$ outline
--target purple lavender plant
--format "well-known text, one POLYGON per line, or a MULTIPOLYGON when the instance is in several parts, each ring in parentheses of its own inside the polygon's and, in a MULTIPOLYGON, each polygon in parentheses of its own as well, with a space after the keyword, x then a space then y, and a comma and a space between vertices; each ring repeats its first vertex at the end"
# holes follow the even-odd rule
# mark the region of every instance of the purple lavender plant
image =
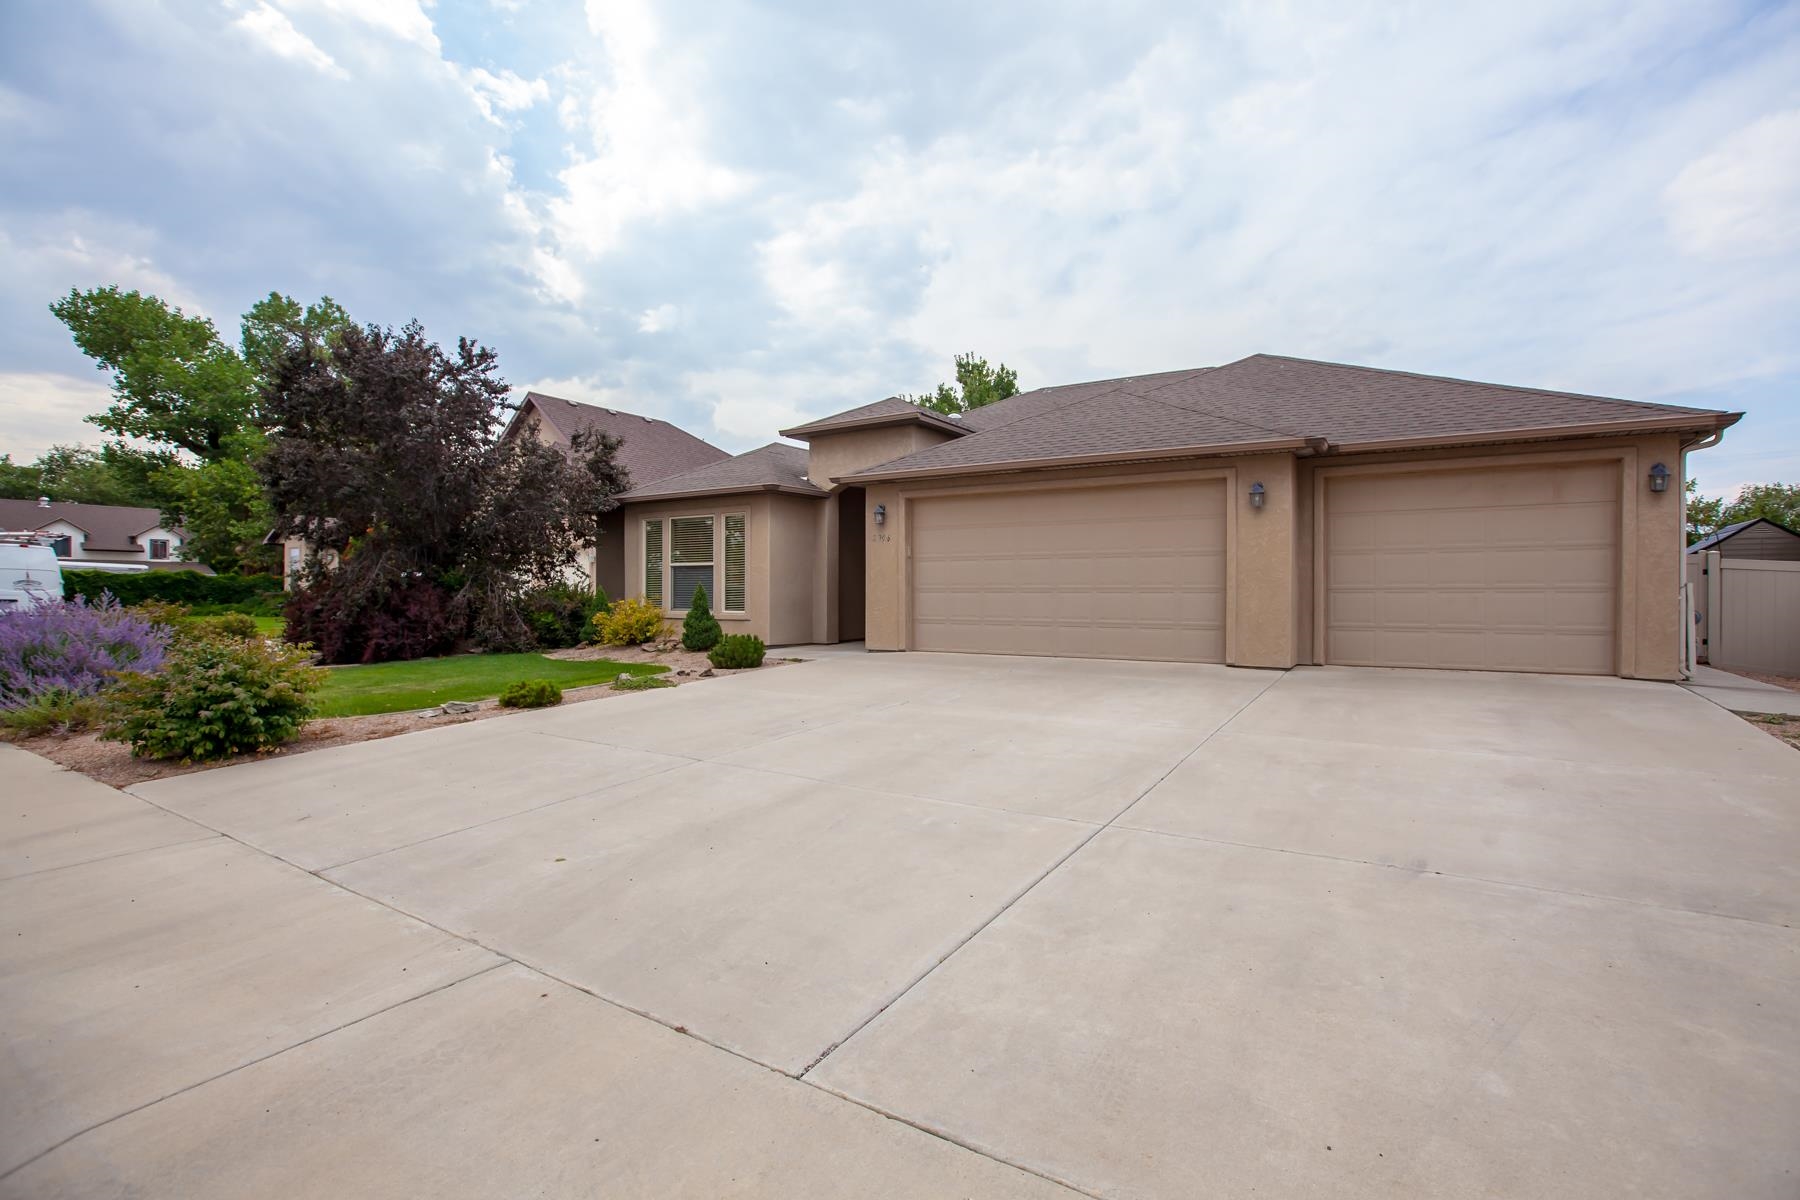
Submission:
POLYGON ((80 695, 95 695, 111 681, 109 673, 117 671, 154 672, 161 666, 168 641, 168 631, 125 609, 109 595, 91 605, 80 599, 0 610, 0 709, 21 708, 43 692, 58 691, 80 695))

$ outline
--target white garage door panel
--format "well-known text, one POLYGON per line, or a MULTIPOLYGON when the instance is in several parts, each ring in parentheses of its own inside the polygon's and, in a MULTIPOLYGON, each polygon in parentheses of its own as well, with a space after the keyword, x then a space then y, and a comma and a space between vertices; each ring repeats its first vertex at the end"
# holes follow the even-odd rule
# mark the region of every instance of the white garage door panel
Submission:
POLYGON ((1605 463, 1333 478, 1326 484, 1327 661, 1336 664, 1544 671, 1607 674, 1615 670, 1619 510, 1617 467, 1605 463))
POLYGON ((910 506, 913 646, 922 650, 1216 662, 1224 659, 1224 485, 1215 481, 994 493, 917 500, 910 506))

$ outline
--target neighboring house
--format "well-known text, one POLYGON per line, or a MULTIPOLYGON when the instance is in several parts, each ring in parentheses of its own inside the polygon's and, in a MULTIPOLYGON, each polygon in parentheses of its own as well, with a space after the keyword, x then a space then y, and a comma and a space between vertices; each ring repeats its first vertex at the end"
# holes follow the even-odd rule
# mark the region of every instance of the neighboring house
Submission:
POLYGON ((211 569, 200 563, 180 561, 180 550, 186 539, 185 530, 165 525, 163 515, 155 508, 55 502, 44 496, 36 500, 0 499, 0 528, 13 531, 36 531, 56 535, 55 552, 69 569, 79 569, 83 563, 131 563, 159 569, 193 570, 211 574, 211 569))
POLYGON ((696 583, 706 585, 726 631, 757 633, 773 644, 865 639, 870 648, 1214 662, 1281 668, 1303 663, 1595 673, 1670 680, 1679 674, 1684 455, 1713 440, 1742 415, 1255 354, 1229 365, 1039 389, 951 419, 893 398, 785 431, 808 449, 778 444, 634 488, 625 498, 625 593, 650 595, 679 618, 696 583))
POLYGON ((1701 554, 1710 550, 1717 550, 1723 558, 1755 559, 1769 561, 1800 561, 1800 533, 1766 518, 1759 517, 1727 525, 1686 548, 1689 554, 1701 554))
MULTIPOLYGON (((626 467, 636 487, 674 474, 731 457, 726 452, 664 420, 528 391, 502 435, 503 439, 527 436, 568 449, 577 433, 599 431, 621 440, 617 460, 626 467)), ((583 553, 579 566, 582 581, 615 598, 625 594, 623 515, 617 510, 601 518, 598 543, 583 553)), ((306 562, 307 540, 291 538, 281 542, 284 586, 290 591, 306 562)), ((277 544, 272 533, 269 544, 277 544)))

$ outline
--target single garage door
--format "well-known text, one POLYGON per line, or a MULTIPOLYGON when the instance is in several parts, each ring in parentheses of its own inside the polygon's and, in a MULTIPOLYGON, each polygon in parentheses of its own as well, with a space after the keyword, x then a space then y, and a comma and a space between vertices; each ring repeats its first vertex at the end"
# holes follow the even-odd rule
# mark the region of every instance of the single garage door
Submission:
POLYGON ((1328 478, 1325 484, 1327 621, 1326 662, 1337 664, 1609 674, 1615 671, 1615 621, 1619 551, 1619 479, 1617 466, 1584 464, 1328 478))
POLYGON ((1049 490, 1026 490, 919 499, 910 507, 913 647, 920 650, 1210 662, 1224 661, 1224 487, 1218 480, 1049 490))

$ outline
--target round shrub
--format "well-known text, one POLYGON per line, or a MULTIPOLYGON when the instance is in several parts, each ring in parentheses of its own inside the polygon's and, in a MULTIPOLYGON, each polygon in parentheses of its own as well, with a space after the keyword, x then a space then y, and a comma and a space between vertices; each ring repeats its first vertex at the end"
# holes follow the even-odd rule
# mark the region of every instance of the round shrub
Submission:
POLYGON ((614 690, 631 691, 650 690, 673 687, 677 685, 671 681, 655 675, 627 675, 617 677, 611 685, 614 690))
POLYGON ((500 694, 498 702, 501 707, 526 709, 553 706, 562 703, 563 695, 561 688, 552 681, 543 679, 518 680, 508 685, 500 694))
POLYGON ((709 599, 704 587, 696 587, 683 623, 681 642, 684 649, 697 652, 709 651, 718 644, 723 634, 720 624, 710 611, 709 599))
POLYGON ((741 669, 758 667, 762 664, 766 651, 763 641, 754 635, 725 635, 708 655, 709 662, 717 669, 741 669))
POLYGON ((628 598, 614 602, 609 609, 596 615, 593 622, 598 634, 598 640, 607 645, 638 645, 655 639, 664 631, 665 619, 660 607, 642 598, 628 598))
POLYGON ((259 639, 200 637, 179 642, 169 652, 159 673, 125 675, 110 695, 104 737, 128 743, 137 757, 206 761, 270 749, 294 738, 312 712, 312 695, 324 684, 325 672, 308 666, 309 651, 259 639))
POLYGON ((608 606, 604 594, 582 586, 559 583, 526 591, 519 599, 520 612, 530 629, 537 647, 543 650, 578 646, 593 629, 593 619, 608 606))

